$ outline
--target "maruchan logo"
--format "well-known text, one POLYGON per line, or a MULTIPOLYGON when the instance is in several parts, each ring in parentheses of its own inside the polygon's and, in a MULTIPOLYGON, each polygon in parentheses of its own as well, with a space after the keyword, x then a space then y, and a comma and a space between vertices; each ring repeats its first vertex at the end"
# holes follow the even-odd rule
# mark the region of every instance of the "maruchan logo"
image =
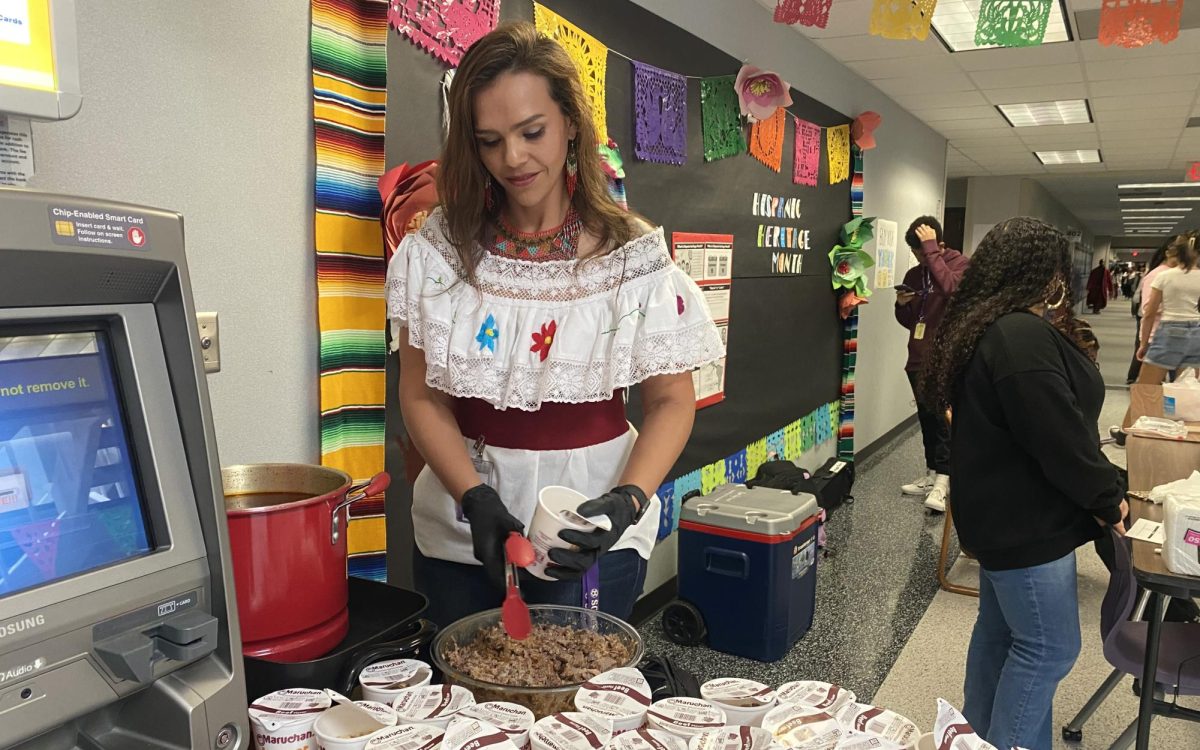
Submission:
POLYGON ((44 668, 47 662, 41 657, 30 663, 11 669, 0 671, 0 684, 25 677, 39 671, 44 668))
POLYGON ((6 623, 0 625, 0 639, 15 635, 23 632, 30 631, 43 626, 47 623, 44 615, 39 614, 37 615, 6 623))
POLYGON ((263 733, 256 733, 255 738, 260 747, 265 747, 275 745, 292 745, 312 739, 316 734, 312 731, 305 733, 300 733, 283 736, 274 736, 263 733))

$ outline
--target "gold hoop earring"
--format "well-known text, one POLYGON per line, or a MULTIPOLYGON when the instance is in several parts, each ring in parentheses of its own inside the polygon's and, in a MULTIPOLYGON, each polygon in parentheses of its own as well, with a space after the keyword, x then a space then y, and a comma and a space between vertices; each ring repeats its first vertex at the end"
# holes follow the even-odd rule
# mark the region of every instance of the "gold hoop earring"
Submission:
POLYGON ((1067 291, 1065 283, 1061 279, 1057 282, 1058 298, 1056 302, 1051 303, 1049 297, 1044 302, 1047 310, 1056 310, 1060 308, 1065 304, 1067 297, 1067 291))

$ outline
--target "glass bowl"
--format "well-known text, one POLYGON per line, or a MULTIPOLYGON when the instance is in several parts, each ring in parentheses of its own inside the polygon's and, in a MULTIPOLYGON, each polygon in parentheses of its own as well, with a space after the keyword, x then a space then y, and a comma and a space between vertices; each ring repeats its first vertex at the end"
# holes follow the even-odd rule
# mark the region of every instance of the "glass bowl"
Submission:
MULTIPOLYGON (((479 632, 500 622, 501 610, 495 609, 476 614, 459 620, 439 632, 432 643, 431 652, 432 661, 442 673, 444 684, 455 684, 471 690, 478 703, 493 701, 505 701, 528 707, 538 719, 563 711, 574 711, 574 695, 582 683, 578 683, 557 687, 527 687, 503 685, 479 680, 471 677, 451 666, 444 657, 446 650, 472 642, 479 632)), ((645 650, 642 638, 635 628, 620 619, 598 611, 560 605, 529 605, 532 625, 554 625, 598 632, 603 635, 615 634, 631 648, 631 658, 621 667, 635 667, 642 659, 645 650)))

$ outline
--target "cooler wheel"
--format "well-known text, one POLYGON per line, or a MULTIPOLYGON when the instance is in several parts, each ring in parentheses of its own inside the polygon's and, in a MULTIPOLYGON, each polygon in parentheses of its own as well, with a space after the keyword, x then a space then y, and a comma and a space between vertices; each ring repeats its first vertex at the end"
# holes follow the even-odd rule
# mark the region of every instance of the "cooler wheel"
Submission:
POLYGON ((695 646, 703 644, 707 631, 701 612, 693 605, 683 600, 676 600, 667 605, 663 612, 662 619, 663 629, 668 639, 677 644, 685 646, 695 646))
POLYGON ((1081 742, 1083 738, 1083 733, 1081 729, 1072 729, 1068 727, 1062 727, 1062 736, 1065 741, 1070 742, 1081 742))

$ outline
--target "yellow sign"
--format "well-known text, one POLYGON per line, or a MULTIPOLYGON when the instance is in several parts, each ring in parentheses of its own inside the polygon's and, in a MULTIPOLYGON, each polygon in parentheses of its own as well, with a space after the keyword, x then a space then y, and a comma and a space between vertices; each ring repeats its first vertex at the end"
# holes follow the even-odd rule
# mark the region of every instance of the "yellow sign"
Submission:
POLYGON ((50 0, 0 0, 0 85, 48 91, 57 91, 56 69, 53 56, 52 33, 50 21, 50 0))

